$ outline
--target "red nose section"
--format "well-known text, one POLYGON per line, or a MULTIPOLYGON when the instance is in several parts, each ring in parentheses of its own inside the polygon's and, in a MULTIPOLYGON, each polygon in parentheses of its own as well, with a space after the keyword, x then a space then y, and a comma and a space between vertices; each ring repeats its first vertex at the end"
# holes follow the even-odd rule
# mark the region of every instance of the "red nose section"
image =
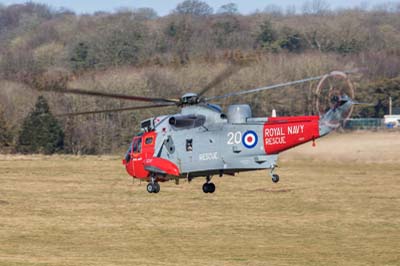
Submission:
POLYGON ((267 123, 264 124, 264 130, 263 134, 264 138, 264 149, 267 154, 275 154, 301 144, 312 140, 319 137, 319 116, 300 116, 298 117, 279 117, 269 118, 267 123))
POLYGON ((136 178, 143 179, 148 179, 151 173, 154 173, 163 176, 170 175, 175 176, 179 176, 179 170, 177 166, 173 163, 167 160, 162 158, 154 157, 156 139, 157 135, 155 131, 151 131, 135 137, 133 139, 130 150, 127 155, 127 156, 123 162, 125 166, 127 172, 132 176, 136 178))
POLYGON ((134 170, 133 162, 131 161, 127 162, 125 158, 122 162, 125 167, 127 172, 130 176, 134 176, 135 175, 134 170))
POLYGON ((165 175, 179 176, 179 170, 177 166, 173 163, 169 161, 162 158, 155 157, 155 158, 146 159, 144 162, 144 167, 147 171, 160 174, 165 175))

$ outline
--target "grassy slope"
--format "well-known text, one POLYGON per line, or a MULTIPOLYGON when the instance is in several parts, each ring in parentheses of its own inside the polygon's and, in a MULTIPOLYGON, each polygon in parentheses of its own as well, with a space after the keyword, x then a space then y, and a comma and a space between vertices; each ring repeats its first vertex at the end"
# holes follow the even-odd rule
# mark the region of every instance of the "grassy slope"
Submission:
POLYGON ((133 182, 125 173, 118 157, 80 157, 0 156, 0 265, 219 265, 400 265, 400 133, 389 134, 373 133, 334 135, 320 141, 314 150, 307 144, 282 155, 279 184, 273 184, 265 172, 243 173, 235 177, 214 178, 218 190, 212 195, 201 193, 202 178, 176 187, 172 182, 162 184, 161 193, 152 196, 146 192, 144 183, 133 182))

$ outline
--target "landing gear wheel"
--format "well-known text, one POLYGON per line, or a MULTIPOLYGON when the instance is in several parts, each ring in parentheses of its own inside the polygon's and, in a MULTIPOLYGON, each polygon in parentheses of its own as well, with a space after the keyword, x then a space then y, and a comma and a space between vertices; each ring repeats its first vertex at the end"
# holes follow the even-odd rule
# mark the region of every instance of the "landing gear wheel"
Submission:
POLYGON ((160 185, 158 183, 154 183, 154 189, 153 193, 159 193, 160 191, 160 185))
POLYGON ((155 186, 154 185, 153 183, 148 183, 147 188, 147 192, 149 193, 153 193, 154 191, 155 186))
POLYGON ((147 187, 147 191, 150 193, 159 193, 160 189, 160 185, 156 182, 154 183, 148 183, 147 187))
POLYGON ((279 175, 275 174, 272 175, 272 180, 274 183, 278 183, 279 181, 279 175))
POLYGON ((215 183, 205 183, 202 188, 204 193, 213 193, 215 192, 215 188, 216 188, 214 184, 215 183))
POLYGON ((209 193, 214 193, 215 192, 215 188, 216 188, 214 184, 215 183, 208 183, 208 189, 209 193))
POLYGON ((203 184, 202 189, 204 193, 209 193, 208 188, 208 183, 204 183, 206 184, 203 184))

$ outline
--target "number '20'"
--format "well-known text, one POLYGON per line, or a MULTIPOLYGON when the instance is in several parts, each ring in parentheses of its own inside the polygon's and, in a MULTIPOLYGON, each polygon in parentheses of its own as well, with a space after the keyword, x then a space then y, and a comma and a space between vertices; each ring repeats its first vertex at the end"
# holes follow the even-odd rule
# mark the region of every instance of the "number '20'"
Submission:
POLYGON ((228 136, 228 140, 227 144, 231 145, 235 144, 239 144, 241 143, 242 133, 239 131, 235 132, 229 132, 227 136, 228 136))

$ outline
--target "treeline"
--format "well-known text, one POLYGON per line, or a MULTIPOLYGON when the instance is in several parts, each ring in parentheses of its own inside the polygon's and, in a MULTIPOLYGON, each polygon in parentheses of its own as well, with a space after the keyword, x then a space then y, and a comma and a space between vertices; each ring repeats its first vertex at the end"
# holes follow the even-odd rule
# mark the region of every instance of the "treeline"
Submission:
POLYGON ((158 17, 154 10, 147 8, 132 10, 123 9, 114 13, 99 12, 93 15, 78 15, 66 10, 53 10, 45 5, 30 3, 0 8, 1 73, 5 79, 22 78, 29 79, 28 74, 33 75, 57 66, 73 73, 123 66, 182 65, 193 61, 202 60, 213 62, 232 56, 232 51, 243 53, 301 53, 306 51, 331 52, 340 55, 356 54, 361 52, 382 51, 389 53, 398 53, 399 45, 400 5, 396 9, 367 11, 356 9, 331 11, 322 4, 316 5, 304 14, 289 13, 285 15, 275 8, 245 16, 239 14, 234 4, 226 4, 215 15, 207 4, 196 0, 189 0, 182 3, 168 16, 158 17))
MULTIPOLYGON (((92 15, 78 15, 68 10, 51 8, 47 6, 30 2, 25 4, 0 6, 0 146, 9 146, 8 150, 17 150, 17 141, 24 119, 33 108, 38 94, 29 88, 62 88, 67 86, 140 95, 178 97, 185 91, 198 91, 230 62, 251 58, 253 63, 210 93, 218 94, 228 91, 250 88, 317 75, 336 69, 362 68, 362 73, 354 76, 360 101, 367 99, 377 104, 373 107, 357 108, 355 116, 380 116, 387 111, 387 97, 392 96, 395 105, 399 105, 400 41, 400 4, 390 3, 371 9, 360 8, 337 10, 331 10, 325 1, 317 0, 305 3, 300 13, 291 7, 284 11, 275 6, 267 6, 264 10, 248 15, 239 14, 236 4, 228 3, 214 12, 206 3, 196 0, 190 0, 181 2, 169 15, 161 17, 151 8, 121 9, 113 13, 99 12, 92 15)), ((158 114, 177 111, 172 108, 168 110, 149 110, 138 112, 93 115, 85 117, 58 118, 65 134, 64 151, 71 153, 102 153, 115 152, 128 143, 140 120, 158 114)), ((251 103, 256 114, 266 116, 274 107, 280 114, 291 115, 313 113, 312 102, 312 84, 275 92, 270 92, 222 102, 222 104, 240 101, 251 103)), ((53 114, 93 109, 110 109, 128 106, 125 102, 84 97, 54 95, 46 93, 53 114)))

